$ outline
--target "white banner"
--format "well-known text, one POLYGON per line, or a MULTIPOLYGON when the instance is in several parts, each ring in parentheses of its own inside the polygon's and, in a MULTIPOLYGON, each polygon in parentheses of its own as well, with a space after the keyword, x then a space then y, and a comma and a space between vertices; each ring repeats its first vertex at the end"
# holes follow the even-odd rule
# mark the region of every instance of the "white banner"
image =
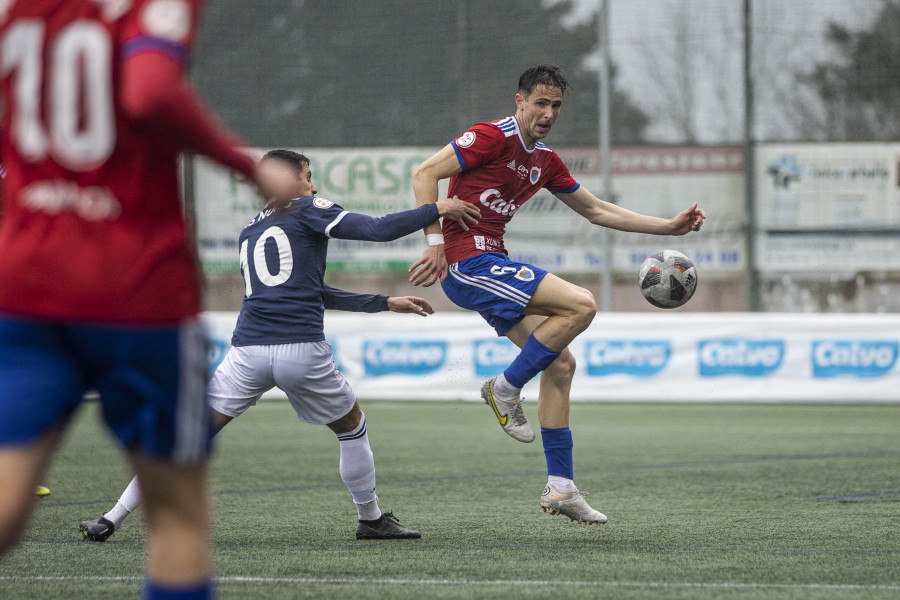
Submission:
MULTIPOLYGON (((578 364, 571 397, 577 401, 707 401, 900 402, 900 315, 843 315, 710 313, 632 314, 598 314, 591 327, 570 345, 578 364)), ((426 318, 391 314, 368 315, 329 312, 326 316, 326 334, 334 349, 336 363, 361 399, 478 400, 482 381, 503 371, 519 352, 506 338, 498 338, 477 314, 446 313, 426 318)), ((209 367, 214 368, 227 352, 237 313, 205 313, 212 343, 209 367)), ((537 379, 524 389, 525 400, 537 399, 537 379)))
POLYGON ((784 144, 762 145, 756 151, 756 181, 760 235, 758 239, 758 265, 765 272, 795 272, 823 277, 843 276, 865 270, 900 270, 900 144, 857 143, 853 144, 784 144))
MULTIPOLYGON (((665 248, 677 248, 690 256, 707 277, 740 272, 744 265, 742 155, 739 147, 705 148, 622 148, 613 150, 615 201, 640 213, 670 217, 697 201, 711 216, 701 235, 673 238, 613 232, 616 271, 634 275, 646 256, 665 248)), ((416 207, 411 185, 411 171, 438 148, 382 148, 306 149, 320 195, 352 211, 375 215, 416 207)), ((600 230, 543 189, 519 209, 505 236, 510 257, 557 272, 596 272, 603 267, 600 230)), ((238 272, 237 240, 241 230, 261 208, 254 189, 205 159, 196 159, 194 173, 199 251, 205 272, 238 272)), ((412 235, 388 244, 335 240, 329 243, 328 269, 334 272, 405 271, 425 249, 422 235, 412 235)), ((599 196, 603 190, 596 149, 559 149, 559 153, 579 182, 599 196)), ((443 181, 439 194, 446 194, 447 182, 443 181)), ((253 150, 256 157, 265 151, 253 150)))
POLYGON ((900 158, 900 144, 859 143, 853 144, 820 144, 776 144, 759 146, 756 151, 756 176, 759 225, 761 229, 772 231, 784 230, 900 228, 900 180, 897 175, 900 158))

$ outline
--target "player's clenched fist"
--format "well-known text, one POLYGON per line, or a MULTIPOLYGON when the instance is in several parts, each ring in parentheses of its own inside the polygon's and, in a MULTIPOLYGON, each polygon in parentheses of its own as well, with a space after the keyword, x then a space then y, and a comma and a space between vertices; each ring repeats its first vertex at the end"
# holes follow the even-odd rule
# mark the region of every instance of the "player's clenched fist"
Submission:
POLYGON ((699 208, 695 202, 691 207, 683 211, 670 220, 671 235, 683 235, 691 231, 699 231, 706 217, 706 212, 699 208))
POLYGON ((468 231, 468 224, 477 224, 481 214, 480 209, 472 203, 460 200, 455 195, 453 199, 449 198, 437 201, 436 203, 440 216, 444 217, 457 222, 463 231, 468 231))

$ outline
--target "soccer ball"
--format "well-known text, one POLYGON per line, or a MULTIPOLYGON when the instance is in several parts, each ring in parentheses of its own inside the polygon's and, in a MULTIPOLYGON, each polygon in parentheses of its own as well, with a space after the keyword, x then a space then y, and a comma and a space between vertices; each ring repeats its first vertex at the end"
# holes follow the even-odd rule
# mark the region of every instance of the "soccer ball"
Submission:
POLYGON ((696 289, 698 278, 694 263, 684 254, 675 250, 664 250, 646 258, 641 266, 639 274, 639 283, 642 294, 650 303, 659 308, 667 309, 676 308, 685 304, 692 296, 696 289))

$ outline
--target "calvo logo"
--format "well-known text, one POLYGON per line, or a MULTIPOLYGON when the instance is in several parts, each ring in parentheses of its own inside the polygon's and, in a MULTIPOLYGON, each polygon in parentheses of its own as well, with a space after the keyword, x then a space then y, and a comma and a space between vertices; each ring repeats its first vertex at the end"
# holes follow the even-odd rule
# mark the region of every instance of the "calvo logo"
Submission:
POLYGON ((405 340, 388 340, 368 340, 364 342, 363 353, 364 370, 367 376, 380 376, 393 374, 414 375, 423 375, 431 373, 442 367, 446 360, 448 345, 446 341, 432 340, 413 341, 405 340))
POLYGON ((586 349, 587 375, 592 376, 602 376, 616 374, 625 374, 640 377, 649 377, 660 373, 668 364, 671 354, 671 342, 664 340, 592 340, 587 342, 586 349))
POLYGON ((730 375, 757 377, 767 376, 775 372, 782 364, 785 352, 785 341, 775 339, 719 339, 717 340, 701 340, 698 347, 699 363, 699 374, 703 377, 712 377, 730 375))
POLYGON ((229 344, 225 339, 210 337, 207 344, 207 369, 208 375, 212 375, 223 361, 228 350, 229 344))
POLYGON ((474 342, 474 361, 475 373, 477 377, 493 377, 503 372, 519 354, 519 348, 507 338, 489 340, 479 340, 474 342))
POLYGON ((898 354, 898 341, 861 340, 815 340, 812 345, 813 377, 824 378, 839 376, 880 377, 885 375, 897 364, 898 354))

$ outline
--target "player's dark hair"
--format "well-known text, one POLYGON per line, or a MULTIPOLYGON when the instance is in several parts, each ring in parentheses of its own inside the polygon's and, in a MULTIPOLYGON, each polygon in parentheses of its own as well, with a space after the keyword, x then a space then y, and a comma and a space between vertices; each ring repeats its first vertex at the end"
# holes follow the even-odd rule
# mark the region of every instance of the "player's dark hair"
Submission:
POLYGON ((521 76, 519 80, 518 87, 519 92, 526 96, 530 95, 538 85, 542 85, 558 88, 564 94, 570 85, 569 82, 562 72, 561 67, 556 65, 540 64, 527 69, 521 76))
POLYGON ((310 163, 309 158, 302 154, 286 149, 276 149, 268 152, 263 156, 263 159, 272 159, 277 160, 289 165, 295 169, 298 174, 302 173, 304 166, 309 166, 310 163))

